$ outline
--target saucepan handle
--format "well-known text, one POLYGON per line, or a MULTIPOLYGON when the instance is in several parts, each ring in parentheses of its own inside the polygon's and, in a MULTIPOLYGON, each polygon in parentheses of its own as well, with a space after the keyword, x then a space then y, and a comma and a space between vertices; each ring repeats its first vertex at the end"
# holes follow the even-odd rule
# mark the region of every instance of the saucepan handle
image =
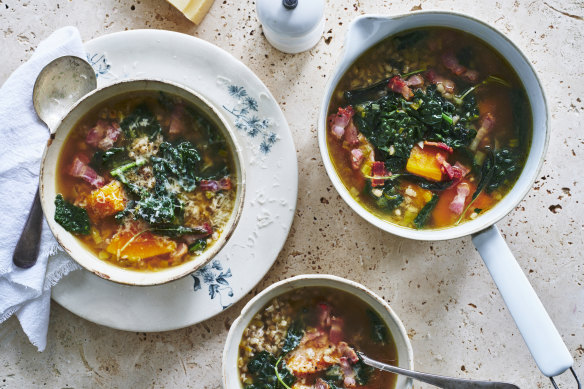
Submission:
POLYGON ((573 359, 551 319, 545 309, 497 228, 494 225, 472 236, 473 241, 501 294, 506 305, 526 343, 539 368, 544 375, 551 377, 561 374, 572 366, 573 359))

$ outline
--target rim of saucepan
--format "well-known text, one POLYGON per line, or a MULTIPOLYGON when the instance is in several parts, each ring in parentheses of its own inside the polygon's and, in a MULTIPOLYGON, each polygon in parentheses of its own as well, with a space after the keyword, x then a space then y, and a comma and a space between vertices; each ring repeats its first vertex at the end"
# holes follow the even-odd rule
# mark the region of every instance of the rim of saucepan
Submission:
POLYGON ((496 223, 514 209, 530 190, 542 166, 548 145, 550 133, 550 114, 544 90, 538 75, 522 50, 497 29, 478 19, 461 13, 445 11, 422 11, 393 16, 381 15, 363 15, 356 18, 350 25, 345 40, 345 48, 334 71, 327 84, 318 121, 318 141, 322 159, 327 173, 337 191, 346 203, 363 218, 380 229, 405 238, 420 240, 443 240, 457 238, 478 232, 496 223), (457 226, 430 230, 417 230, 400 226, 375 216, 353 198, 339 177, 329 155, 326 137, 326 121, 330 100, 334 89, 344 74, 350 67, 364 52, 384 39, 404 31, 425 27, 448 27, 468 33, 485 42, 507 60, 518 76, 527 94, 530 105, 533 125, 531 142, 525 165, 519 177, 507 195, 497 203, 495 207, 474 220, 463 223, 457 226), (347 58, 347 46, 351 38, 349 34, 356 34, 360 23, 374 23, 378 21, 401 23, 408 18, 415 21, 397 28, 387 27, 387 34, 379 32, 375 39, 368 41, 352 58, 347 58), (472 24, 478 29, 490 33, 490 37, 482 36, 469 28, 465 29, 459 26, 463 22, 472 24), (502 52, 501 47, 508 51, 507 56, 502 52), (436 21, 423 21, 429 18, 436 21), (420 17, 422 22, 415 23, 420 17), (544 134, 536 134, 536 130, 544 134), (534 144, 537 139, 537 149, 534 144), (522 68, 520 73, 518 65, 522 68), (508 57, 511 53, 513 58, 508 57))
POLYGON ((120 81, 94 90, 86 95, 73 105, 60 121, 46 146, 42 157, 39 182, 41 204, 49 227, 60 245, 77 263, 90 272, 104 279, 121 284, 136 286, 150 286, 162 284, 179 279, 197 270, 209 262, 225 245, 235 230, 243 210, 245 193, 245 169, 242 149, 229 123, 217 107, 201 94, 175 82, 153 78, 134 78, 120 81), (125 269, 100 259, 77 238, 54 221, 55 204, 54 199, 57 192, 55 174, 64 143, 71 131, 93 107, 119 95, 140 91, 162 91, 179 96, 193 104, 209 118, 222 133, 232 150, 237 178, 237 192, 232 213, 218 241, 201 255, 179 266, 152 272, 125 269), (51 156, 51 164, 46 160, 51 156))
MULTIPOLYGON (((242 388, 237 363, 239 356, 239 346, 244 330, 257 312, 271 300, 276 297, 290 291, 306 287, 327 287, 337 289, 349 293, 363 301, 378 312, 390 330, 396 344, 398 355, 399 366, 410 370, 414 370, 413 350, 403 323, 387 302, 362 284, 337 276, 325 274, 309 274, 292 277, 272 284, 258 294, 247 303, 231 326, 224 347, 222 361, 222 383, 224 389, 242 388)), ((399 375, 394 389, 411 389, 413 382, 411 378, 399 375)))

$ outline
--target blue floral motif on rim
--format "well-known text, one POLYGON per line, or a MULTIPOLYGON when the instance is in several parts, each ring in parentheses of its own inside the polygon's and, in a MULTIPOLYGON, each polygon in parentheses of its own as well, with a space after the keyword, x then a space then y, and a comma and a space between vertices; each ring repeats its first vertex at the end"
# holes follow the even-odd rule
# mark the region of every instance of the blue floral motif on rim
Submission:
POLYGON ((91 54, 87 53, 87 60, 94 70, 97 78, 104 75, 108 73, 112 65, 107 61, 105 54, 97 54, 99 53, 91 54))
POLYGON ((193 278, 195 292, 202 289, 202 282, 208 286, 208 292, 211 299, 218 297, 223 309, 225 309, 232 305, 232 302, 227 302, 233 299, 234 295, 233 291, 227 279, 233 276, 229 267, 226 271, 223 271, 223 267, 218 260, 214 260, 211 264, 208 264, 191 275, 193 278))
POLYGON ((278 139, 278 135, 271 130, 271 123, 269 119, 265 118, 261 118, 257 115, 259 108, 258 102, 254 97, 250 96, 244 87, 231 84, 227 86, 228 94, 237 100, 237 104, 231 109, 223 105, 225 110, 235 117, 235 126, 238 130, 243 131, 251 138, 257 138, 261 139, 259 149, 264 154, 268 154, 278 139))

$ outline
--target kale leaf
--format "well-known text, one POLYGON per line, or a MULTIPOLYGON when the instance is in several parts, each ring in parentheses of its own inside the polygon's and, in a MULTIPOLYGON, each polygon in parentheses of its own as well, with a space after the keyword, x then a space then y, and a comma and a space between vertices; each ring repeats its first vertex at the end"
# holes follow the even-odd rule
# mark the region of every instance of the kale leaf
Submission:
POLYGON ((465 96, 462 100, 460 119, 461 121, 470 122, 475 120, 479 118, 479 112, 475 94, 474 93, 470 93, 465 96))
POLYGON ((518 150, 511 148, 503 148, 495 151, 495 162, 493 175, 486 187, 487 193, 490 193, 507 182, 512 182, 516 177, 519 171, 520 167, 519 161, 521 154, 518 150))
POLYGON ((380 196, 377 196, 373 191, 374 188, 371 185, 371 181, 367 179, 365 186, 365 191, 374 201, 378 208, 388 210, 394 209, 402 203, 404 199, 402 195, 398 193, 395 187, 395 181, 391 180, 386 180, 385 184, 383 188, 379 188, 382 192, 380 196))
POLYGON ((161 143, 157 156, 151 158, 156 182, 155 192, 162 193, 166 192, 173 179, 180 185, 182 189, 188 192, 192 191, 196 188, 198 164, 201 159, 199 154, 194 145, 188 141, 183 141, 175 146, 168 142, 161 143))
POLYGON ((358 362, 353 366, 353 370, 355 374, 355 380, 358 385, 366 385, 371 377, 374 370, 374 368, 365 364, 360 356, 358 362))
POLYGON ((145 135, 152 139, 156 138, 160 134, 162 133, 162 128, 157 120, 155 116, 145 104, 138 105, 132 113, 124 118, 120 124, 122 130, 124 135, 127 139, 133 139, 145 135))
POLYGON ((401 176, 409 181, 413 182, 420 187, 424 189, 430 190, 435 192, 439 192, 443 191, 451 186, 453 182, 452 180, 441 181, 435 182, 437 181, 432 181, 420 176, 413 174, 402 174, 401 176))
POLYGON ((188 251, 192 253, 195 252, 204 250, 207 246, 207 240, 204 238, 203 238, 196 240, 196 241, 188 246, 188 251))
POLYGON ((411 150, 416 142, 420 141, 426 129, 423 123, 411 115, 404 109, 405 101, 396 94, 392 93, 376 101, 358 106, 354 121, 359 130, 377 148, 396 158, 404 160, 400 163, 405 166, 405 161, 409 156, 411 150))
POLYGON ((127 161, 127 155, 123 147, 113 147, 105 151, 100 150, 95 152, 90 163, 90 166, 100 173, 106 170, 111 170, 120 166, 125 161, 127 161))
POLYGON ((182 215, 182 204, 173 194, 163 194, 161 195, 148 193, 147 195, 143 196, 140 200, 136 201, 136 205, 134 213, 135 217, 139 217, 147 222, 151 224, 172 224, 176 219, 182 215))
POLYGON ((342 380, 343 380, 344 376, 340 366, 338 365, 331 365, 325 372, 324 376, 325 380, 334 382, 338 382, 342 380))
POLYGON ((370 309, 369 308, 366 312, 369 318, 370 324, 370 335, 372 340, 376 343, 386 344, 388 341, 389 333, 387 327, 378 315, 377 313, 370 309))
MULTIPOLYGON (((180 225, 159 225, 153 228, 152 227, 152 232, 156 234, 171 237, 176 237, 189 234, 202 235, 209 235, 208 230, 202 227, 187 227, 180 225)), ((206 246, 206 239, 201 239, 196 242, 204 241, 206 246)))
POLYGON ((76 234, 87 235, 90 233, 90 222, 88 214, 86 210, 71 203, 66 201, 61 194, 57 194, 55 201, 55 205, 56 207, 54 219, 59 224, 68 231, 76 234))
POLYGON ((374 101, 388 94, 388 90, 387 86, 389 82, 390 78, 387 78, 365 87, 352 90, 348 90, 344 92, 344 97, 348 104, 352 105, 356 105, 368 101, 374 101))
POLYGON ((424 227, 428 220, 430 215, 435 207, 440 196, 434 193, 431 199, 420 211, 416 217, 413 222, 415 227, 419 229, 424 227))
POLYGON ((286 336, 284 340, 284 344, 281 351, 283 355, 284 355, 295 349, 299 344, 301 340, 304 335, 304 323, 300 320, 296 320, 288 328, 286 336))
POLYGON ((418 110, 410 109, 409 113, 414 116, 427 125, 427 131, 424 138, 428 140, 442 142, 455 149, 466 147, 470 144, 476 135, 476 130, 469 125, 469 122, 478 118, 478 112, 474 95, 470 94, 463 100, 463 106, 459 108, 441 96, 437 90, 435 85, 431 85, 426 89, 425 93, 420 90, 415 91, 414 100, 419 106, 418 110), (460 120, 455 124, 452 119, 453 115, 457 115, 466 120, 460 120))
MULTIPOLYGON (((249 361, 247 366, 249 372, 252 376, 253 380, 252 384, 246 386, 245 389, 284 389, 284 386, 280 383, 276 374, 276 367, 278 360, 276 357, 266 351, 262 351, 257 354, 249 361)), ((283 382, 288 386, 292 386, 296 380, 296 378, 286 366, 284 361, 282 364, 278 366, 278 374, 283 382)))
POLYGON ((438 92, 435 85, 429 85, 425 91, 419 89, 415 91, 411 101, 406 101, 400 94, 390 93, 376 100, 357 105, 354 120, 355 124, 359 130, 377 150, 376 154, 377 160, 384 160, 387 170, 394 173, 403 171, 412 149, 414 145, 423 140, 428 140, 442 142, 455 149, 463 148, 469 145, 476 135, 476 131, 469 123, 478 118, 478 111, 474 95, 470 93, 462 99, 462 104, 459 108, 447 100, 438 92), (460 118, 456 123, 453 119, 455 115, 460 118))

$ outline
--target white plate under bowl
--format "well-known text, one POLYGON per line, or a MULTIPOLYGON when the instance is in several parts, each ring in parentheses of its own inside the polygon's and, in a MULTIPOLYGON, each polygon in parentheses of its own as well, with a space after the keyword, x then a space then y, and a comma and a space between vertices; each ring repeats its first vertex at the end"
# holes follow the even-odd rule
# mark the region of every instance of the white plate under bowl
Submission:
POLYGON ((145 332, 170 330, 185 327, 213 317, 237 301, 253 288, 271 267, 286 240, 295 212, 298 184, 298 172, 295 148, 287 122, 277 103, 267 88, 252 71, 225 51, 205 41, 180 33, 158 30, 134 30, 103 36, 85 43, 87 59, 96 71, 99 88, 127 78, 157 78, 176 82, 194 90, 222 109, 222 114, 234 125, 236 138, 243 149, 243 163, 246 169, 246 195, 243 212, 235 232, 223 249, 207 266, 186 277, 164 285, 147 287, 125 286, 104 280, 84 270, 75 271, 60 281, 52 290, 53 299, 68 310, 90 321, 117 329, 145 332))

